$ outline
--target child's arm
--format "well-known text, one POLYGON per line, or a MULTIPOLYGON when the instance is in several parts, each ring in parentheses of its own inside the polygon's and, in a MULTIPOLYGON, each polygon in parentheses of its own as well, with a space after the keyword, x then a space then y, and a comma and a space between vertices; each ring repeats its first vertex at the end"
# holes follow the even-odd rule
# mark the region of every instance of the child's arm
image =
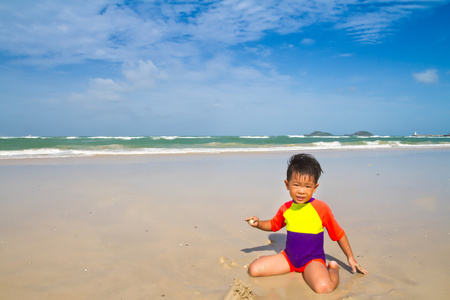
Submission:
POLYGON ((250 226, 266 231, 272 231, 271 224, 270 220, 261 221, 258 217, 255 217, 253 216, 246 219, 244 220, 249 223, 250 226), (250 221, 253 220, 253 222, 250 221))
POLYGON ((347 257, 349 265, 351 266, 353 272, 355 273, 356 269, 362 273, 367 274, 368 272, 358 264, 353 255, 353 253, 346 235, 344 235, 338 242, 339 245, 342 250, 347 257))

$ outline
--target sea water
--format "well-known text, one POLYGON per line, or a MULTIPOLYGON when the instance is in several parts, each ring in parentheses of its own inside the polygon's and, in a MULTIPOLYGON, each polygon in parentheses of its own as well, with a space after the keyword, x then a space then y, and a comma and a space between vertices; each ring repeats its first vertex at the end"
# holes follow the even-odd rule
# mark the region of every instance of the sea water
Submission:
POLYGON ((450 136, 372 136, 368 137, 358 136, 333 136, 319 137, 296 135, 284 135, 282 136, 76 136, 54 137, 35 136, 17 137, 0 137, 0 159, 79 157, 101 155, 137 155, 168 154, 186 154, 246 152, 301 151, 322 150, 400 149, 435 148, 450 148, 450 136))

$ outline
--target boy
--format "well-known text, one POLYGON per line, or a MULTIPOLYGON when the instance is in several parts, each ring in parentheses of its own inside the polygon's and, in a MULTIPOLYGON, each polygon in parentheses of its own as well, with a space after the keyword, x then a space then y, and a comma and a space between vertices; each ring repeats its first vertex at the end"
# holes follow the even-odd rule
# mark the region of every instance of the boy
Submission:
POLYGON ((302 272, 306 283, 317 293, 331 293, 337 287, 339 280, 339 265, 334 261, 330 261, 327 268, 325 263, 324 242, 324 227, 327 228, 328 234, 333 241, 337 241, 340 247, 346 256, 353 272, 357 271, 367 275, 367 271, 357 264, 345 233, 336 221, 329 207, 323 202, 312 197, 318 186, 318 180, 322 172, 321 166, 312 155, 304 154, 298 154, 290 157, 285 183, 292 200, 282 205, 275 216, 270 220, 263 221, 254 216, 246 219, 252 227, 267 231, 277 231, 286 226, 287 232, 286 248, 280 253, 273 255, 263 256, 257 259, 250 264, 248 271, 251 276, 265 276, 276 275, 291 272, 302 272))

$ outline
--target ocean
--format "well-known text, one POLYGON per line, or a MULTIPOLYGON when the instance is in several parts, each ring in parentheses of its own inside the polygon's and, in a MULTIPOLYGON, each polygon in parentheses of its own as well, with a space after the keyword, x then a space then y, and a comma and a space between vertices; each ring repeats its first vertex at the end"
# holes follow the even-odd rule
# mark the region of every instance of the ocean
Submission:
POLYGON ((104 155, 144 155, 220 153, 291 151, 329 150, 413 149, 428 148, 445 148, 450 149, 450 136, 373 136, 369 137, 351 136, 341 136, 317 137, 298 135, 288 135, 284 136, 110 136, 77 136, 55 137, 34 136, 18 137, 0 137, 0 159, 48 158, 81 157, 104 155))

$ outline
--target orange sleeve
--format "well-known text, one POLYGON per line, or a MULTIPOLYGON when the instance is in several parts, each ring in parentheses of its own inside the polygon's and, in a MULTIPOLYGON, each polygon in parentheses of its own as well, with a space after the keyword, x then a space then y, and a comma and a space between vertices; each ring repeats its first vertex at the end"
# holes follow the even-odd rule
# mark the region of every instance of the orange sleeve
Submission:
POLYGON ((283 215, 286 210, 292 205, 292 201, 291 201, 282 205, 279 209, 274 217, 270 220, 271 226, 271 230, 274 231, 274 232, 279 230, 286 226, 285 219, 283 215))
POLYGON ((331 240, 336 241, 340 240, 345 234, 344 230, 340 226, 337 222, 330 208, 325 202, 316 199, 311 203, 314 207, 318 213, 322 221, 323 227, 325 227, 331 240))

